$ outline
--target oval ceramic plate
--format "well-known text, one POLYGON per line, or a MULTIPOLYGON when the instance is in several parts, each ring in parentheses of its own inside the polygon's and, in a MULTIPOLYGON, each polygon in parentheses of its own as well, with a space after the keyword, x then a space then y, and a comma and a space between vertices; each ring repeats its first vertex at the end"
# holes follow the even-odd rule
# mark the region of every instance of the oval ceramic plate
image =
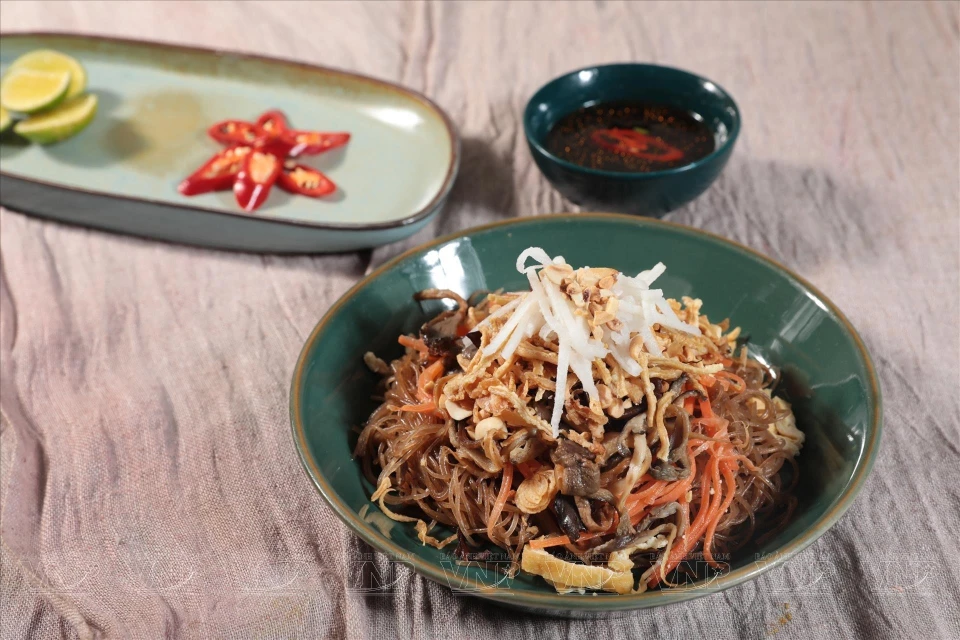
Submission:
POLYGON ((790 558, 822 535, 847 509, 866 478, 878 449, 881 420, 880 394, 873 365, 857 333, 834 304, 798 276, 752 250, 702 231, 654 220, 607 214, 580 214, 512 220, 443 238, 401 255, 360 282, 333 305, 306 342, 294 373, 291 396, 291 417, 296 445, 306 470, 329 505, 363 539, 430 578, 450 587, 513 606, 560 615, 585 615, 673 603, 719 591, 750 579, 790 558), (377 404, 370 399, 378 379, 362 364, 363 352, 370 350, 387 359, 401 355, 398 334, 415 331, 438 307, 413 302, 412 294, 427 287, 449 288, 466 295, 476 290, 527 289, 526 279, 514 269, 519 252, 536 245, 576 266, 610 266, 631 274, 664 261, 668 271, 658 282, 670 298, 686 295, 702 298, 707 315, 741 326, 754 353, 782 369, 787 396, 808 439, 800 455, 799 506, 791 523, 763 545, 751 545, 732 559, 729 573, 681 588, 631 595, 597 594, 558 594, 541 578, 521 573, 511 579, 484 569, 457 566, 448 552, 421 545, 412 526, 387 519, 368 499, 373 490, 351 455, 357 431, 377 404))
POLYGON ((25 144, 7 131, 0 142, 0 203, 11 208, 68 222, 168 240, 233 249, 300 252, 348 250, 396 241, 417 231, 440 209, 450 189, 458 167, 459 141, 447 116, 424 96, 389 83, 339 71, 288 61, 170 45, 85 36, 42 34, 4 34, 0 40, 0 61, 4 68, 21 54, 39 48, 53 48, 79 60, 88 72, 89 90, 99 97, 99 112, 90 126, 72 139, 45 147, 25 144), (208 126, 225 119, 254 120, 267 109, 284 110, 292 128, 349 132, 352 138, 347 146, 302 161, 326 173, 341 189, 323 200, 292 196, 275 187, 265 205, 251 213, 242 212, 230 191, 187 197, 178 194, 176 185, 222 147, 206 136, 208 126))

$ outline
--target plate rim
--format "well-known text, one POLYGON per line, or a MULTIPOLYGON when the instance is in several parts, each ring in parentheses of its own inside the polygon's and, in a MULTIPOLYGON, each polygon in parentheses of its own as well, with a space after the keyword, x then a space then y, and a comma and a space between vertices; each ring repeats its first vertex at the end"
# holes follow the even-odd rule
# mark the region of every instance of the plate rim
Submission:
POLYGON ((434 197, 420 209, 409 215, 394 221, 364 224, 342 223, 328 223, 294 220, 287 218, 266 218, 253 212, 237 211, 170 202, 63 185, 58 183, 26 177, 0 169, 0 177, 14 178, 44 187, 54 187, 85 194, 125 202, 133 201, 153 205, 171 206, 199 213, 213 213, 244 218, 254 218, 289 226, 336 231, 371 231, 392 229, 413 225, 429 217, 436 207, 447 198, 458 174, 461 157, 461 140, 456 127, 446 112, 423 93, 386 80, 337 68, 309 63, 289 58, 250 53, 226 49, 97 34, 50 31, 0 31, 0 38, 59 38, 90 41, 102 41, 125 45, 136 45, 168 50, 273 63, 357 80, 409 96, 439 116, 451 140, 446 175, 434 197))
POLYGON ((791 269, 754 249, 709 231, 664 220, 613 213, 586 212, 539 215, 502 220, 447 234, 412 248, 386 262, 352 286, 323 315, 304 343, 293 373, 290 396, 290 411, 292 434, 301 465, 326 503, 351 530, 380 552, 401 560, 420 574, 449 588, 453 582, 470 587, 465 593, 505 604, 551 612, 574 610, 588 612, 620 611, 647 608, 682 602, 717 593, 746 582, 788 561, 825 534, 851 506, 861 490, 874 465, 879 450, 882 428, 882 396, 875 365, 860 335, 846 316, 824 293, 791 269), (327 483, 309 452, 303 425, 297 411, 307 355, 329 321, 357 292, 400 263, 417 254, 459 238, 499 228, 532 224, 546 220, 577 220, 581 219, 610 220, 642 226, 664 227, 683 234, 705 237, 780 270, 817 298, 844 327, 852 338, 865 366, 872 414, 868 422, 870 433, 854 473, 833 505, 808 529, 770 556, 716 577, 676 590, 649 591, 638 594, 584 594, 533 593, 506 587, 490 587, 465 576, 452 575, 417 555, 413 555, 377 531, 348 508, 327 483))

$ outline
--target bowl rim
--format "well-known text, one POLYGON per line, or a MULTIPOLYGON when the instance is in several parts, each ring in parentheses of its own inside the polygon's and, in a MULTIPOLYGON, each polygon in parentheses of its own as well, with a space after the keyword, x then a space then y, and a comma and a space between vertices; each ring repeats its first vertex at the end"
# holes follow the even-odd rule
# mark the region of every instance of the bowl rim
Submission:
POLYGON ((751 248, 711 232, 663 220, 612 213, 568 213, 507 219, 444 235, 408 250, 388 261, 357 282, 332 305, 317 324, 303 346, 293 373, 290 400, 290 413, 293 439, 301 464, 322 497, 344 523, 375 549, 403 562, 425 577, 448 587, 455 581, 469 594, 511 606, 520 606, 548 612, 577 610, 598 612, 640 609, 682 602, 719 592, 748 581, 794 557, 826 533, 849 508, 862 488, 873 467, 879 449, 882 427, 882 396, 874 363, 859 334, 839 308, 816 287, 787 267, 751 248), (867 440, 852 475, 835 501, 808 529, 767 556, 727 573, 674 590, 658 590, 635 594, 585 594, 534 593, 507 587, 491 587, 464 575, 451 575, 438 566, 404 549, 363 520, 344 503, 329 484, 311 455, 298 409, 301 403, 301 391, 308 355, 330 321, 351 298, 385 273, 411 257, 451 241, 470 235, 491 230, 538 223, 547 220, 580 220, 584 219, 615 221, 640 226, 665 227, 681 234, 701 237, 729 248, 781 271, 794 280, 823 304, 849 333, 866 369, 870 415, 867 440))
POLYGON ((670 176, 692 171, 715 160, 732 149, 739 135, 742 122, 740 109, 730 93, 721 85, 701 75, 676 67, 647 63, 631 63, 627 62, 587 66, 559 75, 538 88, 527 102, 523 114, 524 135, 529 145, 551 162, 569 170, 605 178, 638 180, 670 176), (723 98, 730 102, 734 115, 734 123, 725 141, 706 156, 690 163, 668 169, 646 172, 611 171, 586 167, 565 160, 548 151, 531 133, 529 124, 537 97, 550 86, 570 76, 586 71, 598 71, 611 68, 634 68, 659 69, 689 77, 699 81, 712 84, 723 98))

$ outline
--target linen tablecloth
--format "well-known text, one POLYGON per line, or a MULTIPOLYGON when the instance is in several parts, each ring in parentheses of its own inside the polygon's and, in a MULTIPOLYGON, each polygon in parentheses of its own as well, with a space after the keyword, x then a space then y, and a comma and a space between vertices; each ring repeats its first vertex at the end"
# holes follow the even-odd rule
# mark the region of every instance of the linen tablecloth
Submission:
POLYGON ((960 637, 960 361, 958 295, 960 224, 960 33, 957 3, 698 4, 597 2, 588 4, 472 3, 2 2, 3 30, 66 30, 237 49, 339 67, 391 80, 425 93, 451 114, 463 138, 462 169, 445 213, 407 243, 337 256, 285 257, 220 252, 112 235, 0 211, 0 334, 2 377, 0 452, 2 638, 265 638, 378 637, 455 638, 955 638, 960 637), (809 550, 753 582, 689 603, 597 620, 553 620, 517 613, 451 592, 399 566, 392 587, 374 596, 351 588, 356 565, 371 553, 327 508, 299 466, 288 422, 289 377, 305 337, 332 302, 374 265, 435 235, 502 218, 574 210, 540 177, 524 145, 520 115, 537 86, 571 68, 612 61, 647 61, 692 69, 723 84, 738 100, 745 124, 733 158, 715 187, 669 219, 713 231, 760 250, 810 279, 845 310, 872 352, 882 382, 885 428, 879 459, 858 500, 838 524, 809 550))

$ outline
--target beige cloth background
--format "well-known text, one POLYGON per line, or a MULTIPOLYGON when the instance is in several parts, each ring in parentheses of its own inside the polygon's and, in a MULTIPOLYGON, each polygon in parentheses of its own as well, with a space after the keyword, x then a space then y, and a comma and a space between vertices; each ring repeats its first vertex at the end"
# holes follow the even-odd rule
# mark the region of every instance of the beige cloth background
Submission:
POLYGON ((356 254, 289 258, 210 251, 111 235, 0 212, 0 338, 2 367, 0 454, 2 638, 314 638, 325 637, 556 638, 750 638, 960 638, 960 428, 958 318, 958 243, 960 236, 960 40, 957 3, 681 4, 598 2, 590 4, 408 3, 75 2, 27 3, 2 0, 0 20, 3 30, 68 30, 209 45, 289 57, 358 71, 422 90, 450 113, 464 137, 462 171, 444 215, 408 243, 356 254), (327 307, 368 269, 416 242, 480 222, 570 209, 535 170, 522 138, 520 111, 535 88, 555 75, 585 64, 624 60, 653 61, 696 70, 728 87, 741 105, 746 126, 728 169, 711 191, 670 219, 715 231, 761 250, 811 279, 848 313, 874 355, 884 391, 886 431, 875 471, 850 512, 819 542, 783 567, 751 583, 683 605, 594 621, 549 620, 504 610, 451 592, 398 567, 394 586, 379 596, 349 589, 364 547, 327 509, 298 465, 287 418, 288 381, 302 342, 327 307))

